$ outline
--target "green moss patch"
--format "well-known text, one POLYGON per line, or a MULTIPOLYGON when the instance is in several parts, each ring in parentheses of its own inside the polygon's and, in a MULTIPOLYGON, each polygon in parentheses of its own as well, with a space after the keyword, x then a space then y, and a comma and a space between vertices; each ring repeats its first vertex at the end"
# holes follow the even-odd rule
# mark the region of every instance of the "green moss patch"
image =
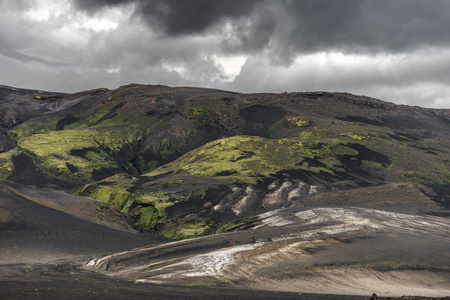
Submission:
MULTIPOLYGON (((215 177, 219 174, 221 179, 229 179, 236 180, 241 182, 256 183, 259 178, 266 178, 284 169, 301 168, 305 158, 311 158, 320 157, 325 161, 330 160, 330 162, 334 160, 333 156, 325 144, 319 144, 309 141, 305 143, 300 139, 284 139, 274 140, 250 136, 236 136, 215 141, 207 144, 195 150, 188 153, 176 161, 160 168, 148 174, 150 177, 169 172, 184 172, 193 176, 204 177, 215 177)), ((308 169, 317 172, 321 171, 330 172, 330 170, 323 168, 308 169)))
POLYGON ((14 169, 14 165, 12 161, 12 157, 18 155, 19 153, 18 149, 16 148, 8 152, 0 153, 0 177, 4 179, 8 177, 13 173, 14 169))
POLYGON ((144 207, 140 206, 135 212, 133 216, 138 220, 133 224, 137 227, 144 230, 150 231, 153 229, 154 225, 158 219, 158 215, 155 208, 152 206, 146 206, 144 207))
POLYGON ((40 118, 34 119, 16 126, 8 132, 8 136, 13 139, 17 140, 23 137, 27 137, 36 134, 40 134, 56 130, 56 124, 60 121, 61 117, 55 117, 51 118, 40 118))
POLYGON ((368 138, 369 138, 369 134, 366 132, 351 132, 353 133, 349 133, 349 137, 350 137, 355 140, 364 140, 368 138))
POLYGON ((283 120, 283 126, 287 128, 293 129, 294 128, 300 128, 305 127, 311 125, 311 121, 308 119, 297 117, 290 117, 283 120))
POLYGON ((257 217, 247 217, 245 218, 239 219, 227 224, 226 224, 217 230, 216 233, 222 233, 235 231, 244 230, 251 228, 257 225, 259 222, 257 217))
POLYGON ((205 218, 169 218, 166 209, 183 201, 187 201, 196 195, 184 195, 171 191, 148 192, 142 191, 136 194, 126 190, 129 185, 128 178, 124 174, 93 184, 87 185, 77 193, 80 195, 91 197, 104 202, 114 205, 115 208, 128 216, 133 222, 134 227, 142 230, 156 233, 170 238, 181 239, 189 238, 206 235, 214 231, 215 223, 209 219, 205 218), (124 178, 124 182, 120 182, 120 177, 124 178))
POLYGON ((203 97, 199 97, 188 102, 188 117, 196 120, 206 122, 211 121, 221 115, 222 108, 224 103, 218 98, 207 96, 203 97))
POLYGON ((82 190, 78 192, 78 195, 91 197, 103 202, 110 203, 114 205, 118 211, 122 210, 129 200, 134 200, 134 195, 124 190, 119 189, 114 187, 91 184, 86 186, 82 190))
POLYGON ((208 218, 200 218, 190 217, 192 218, 178 220, 167 225, 162 229, 160 233, 165 236, 177 239, 184 239, 193 238, 201 236, 204 236, 213 232, 216 224, 208 218))
POLYGON ((25 153, 33 158, 39 169, 48 175, 53 176, 65 175, 74 179, 85 180, 92 180, 92 172, 96 170, 117 168, 114 161, 105 156, 98 153, 91 153, 84 157, 75 156, 70 154, 73 150, 98 147, 93 139, 96 136, 115 144, 120 144, 120 133, 116 132, 100 132, 87 129, 75 130, 53 131, 42 134, 37 134, 27 137, 22 137, 18 142, 18 149, 25 153), (78 171, 76 174, 72 173, 67 164, 69 161, 78 171))

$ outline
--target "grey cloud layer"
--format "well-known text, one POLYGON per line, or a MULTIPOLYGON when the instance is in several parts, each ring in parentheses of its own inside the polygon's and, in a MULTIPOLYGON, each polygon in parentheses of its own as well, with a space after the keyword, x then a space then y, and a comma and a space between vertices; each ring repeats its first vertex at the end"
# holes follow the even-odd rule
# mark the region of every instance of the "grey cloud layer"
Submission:
POLYGON ((136 14, 151 26, 159 29, 168 35, 193 34, 201 33, 210 27, 226 19, 235 19, 249 14, 260 1, 256 0, 232 0, 222 1, 200 0, 189 0, 185 1, 175 0, 100 0, 96 1, 84 0, 74 0, 80 9, 93 13, 98 10, 108 6, 115 6, 132 3, 136 3, 136 14))
POLYGON ((126 4, 136 2, 136 0, 92 0, 94 1, 88 0, 75 0, 74 2, 79 9, 92 13, 94 13, 98 10, 104 8, 102 7, 110 6, 114 6, 126 4))
POLYGON ((441 47, 450 45, 450 19, 447 14, 450 9, 450 2, 443 0, 418 0, 414 1, 406 0, 381 1, 361 0, 332 1, 328 0, 277 0, 273 1, 257 0, 232 0, 222 1, 200 0, 75 0, 79 8, 93 12, 106 6, 132 3, 136 4, 135 13, 154 29, 158 29, 168 36, 176 36, 186 34, 201 34, 226 20, 232 25, 232 32, 223 43, 223 50, 242 52, 250 52, 270 48, 286 56, 317 51, 332 50, 366 53, 410 51, 425 46, 441 47))
POLYGON ((450 7, 450 1, 440 0, 244 0, 88 0, 37 0, 30 1, 0 0, 0 84, 69 92, 100 87, 114 88, 131 82, 214 87, 245 92, 272 92, 316 90, 343 91, 377 97, 390 101, 438 107, 450 107, 450 7), (63 11, 58 14, 50 14, 46 20, 30 19, 27 14, 39 1, 62 5, 63 11), (83 25, 84 20, 101 20, 112 16, 117 25, 105 30, 93 30, 83 25), (237 77, 228 75, 221 63, 237 56, 245 62, 237 77))

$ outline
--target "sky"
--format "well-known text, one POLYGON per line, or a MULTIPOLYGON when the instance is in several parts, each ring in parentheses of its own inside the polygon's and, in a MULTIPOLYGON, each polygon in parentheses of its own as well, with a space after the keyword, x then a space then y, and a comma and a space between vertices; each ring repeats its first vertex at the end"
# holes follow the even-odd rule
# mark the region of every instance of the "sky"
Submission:
POLYGON ((0 84, 18 87, 63 92, 75 92, 104 87, 111 89, 132 83, 206 87, 247 93, 258 92, 290 92, 313 91, 345 92, 373 97, 390 102, 434 108, 450 108, 450 1, 445 0, 194 0, 0 0, 0 84))

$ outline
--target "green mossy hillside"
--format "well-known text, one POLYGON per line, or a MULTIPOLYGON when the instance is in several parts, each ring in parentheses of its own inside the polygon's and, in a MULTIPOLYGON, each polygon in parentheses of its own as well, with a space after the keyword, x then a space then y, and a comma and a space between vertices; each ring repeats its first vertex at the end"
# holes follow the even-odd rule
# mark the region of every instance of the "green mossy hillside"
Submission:
POLYGON ((17 142, 17 149, 31 157, 39 170, 50 177, 60 177, 65 178, 70 181, 83 182, 92 180, 92 173, 104 169, 118 169, 114 161, 104 153, 98 149, 95 138, 103 140, 110 144, 116 145, 120 145, 122 137, 121 133, 108 131, 103 132, 87 129, 71 129, 73 130, 53 131, 21 137, 17 142), (82 156, 72 154, 77 151, 85 152, 82 156))
POLYGON ((23 137, 27 137, 36 134, 41 134, 52 131, 56 131, 56 124, 62 119, 59 117, 48 117, 44 118, 40 118, 34 119, 24 123, 20 124, 12 129, 8 132, 8 136, 14 140, 18 140, 23 137))
POLYGON ((13 173, 14 169, 14 165, 12 159, 13 157, 18 155, 20 151, 16 148, 13 149, 7 152, 0 153, 0 176, 2 179, 6 179, 13 173))
POLYGON ((115 173, 124 172, 136 174, 152 171, 162 163, 172 160, 185 152, 187 147, 197 133, 196 128, 176 129, 170 130, 171 120, 152 117, 132 117, 116 116, 96 126, 79 125, 56 131, 54 126, 40 127, 33 124, 42 124, 31 121, 14 128, 9 134, 15 137, 17 146, 14 150, 7 153, 0 153, 0 176, 5 177, 11 175, 14 169, 12 161, 13 156, 23 153, 30 157, 38 170, 46 176, 77 184, 89 182, 115 173), (163 134, 168 129, 169 133, 163 134), (143 123, 138 124, 137 120, 143 123))
MULTIPOLYGON (((347 145, 353 139, 344 139, 312 138, 314 133, 306 132, 295 138, 270 139, 252 136, 235 136, 214 141, 186 154, 177 160, 145 175, 153 177, 169 173, 182 174, 197 177, 212 178, 228 182, 239 182, 254 185, 266 178, 270 178, 283 171, 288 170, 315 174, 319 177, 326 175, 337 179, 344 173, 351 174, 343 161, 343 156, 358 156, 358 151, 347 145)), ((389 159, 385 158, 386 162, 378 163, 380 167, 386 168, 389 159)), ((372 161, 370 157, 361 160, 372 161)))
MULTIPOLYGON (((101 89, 57 97, 54 103, 50 100, 36 102, 35 98, 31 99, 33 109, 28 114, 30 119, 20 123, 13 123, 13 127, 7 132, 7 136, 17 145, 16 151, 0 154, 0 175, 4 178, 12 175, 14 171, 13 157, 22 154, 28 155, 33 164, 25 168, 38 170, 44 176, 55 182, 69 183, 70 186, 76 186, 104 178, 116 173, 125 172, 136 175, 150 171, 161 165, 178 157, 202 139, 203 132, 199 132, 197 121, 183 118, 178 114, 173 114, 168 107, 173 105, 173 89, 161 86, 150 87, 139 85, 129 85, 113 91, 101 89), (34 111, 47 109, 51 107, 51 111, 33 117, 34 111)), ((189 96, 195 89, 184 88, 178 91, 181 95, 179 102, 189 96)), ((20 102, 21 110, 24 103, 20 102)))
MULTIPOLYGON (((266 177, 284 168, 290 168, 302 162, 304 156, 314 156, 315 153, 327 151, 323 149, 312 150, 310 147, 305 147, 300 140, 290 140, 286 139, 278 140, 271 140, 259 137, 245 136, 236 136, 215 141, 207 144, 197 149, 186 154, 175 162, 164 166, 146 175, 155 176, 169 172, 183 172, 193 176, 204 177, 210 177, 239 179, 244 182, 256 183, 256 180, 261 176, 266 177)), ((327 156, 325 152, 323 156, 327 156)))
MULTIPOLYGON (((174 189, 161 190, 154 187, 132 192, 134 186, 138 183, 139 179, 123 173, 117 174, 104 180, 86 185, 76 193, 78 195, 93 198, 109 204, 113 206, 125 216, 138 229, 155 233, 169 238, 180 239, 191 238, 208 234, 215 230, 216 224, 208 218, 202 217, 185 216, 186 214, 181 214, 169 215, 167 209, 173 206, 183 205, 184 200, 188 202, 195 198, 205 196, 188 190, 181 191, 174 189)), ((166 184, 171 184, 173 188, 177 181, 165 183, 166 184)))

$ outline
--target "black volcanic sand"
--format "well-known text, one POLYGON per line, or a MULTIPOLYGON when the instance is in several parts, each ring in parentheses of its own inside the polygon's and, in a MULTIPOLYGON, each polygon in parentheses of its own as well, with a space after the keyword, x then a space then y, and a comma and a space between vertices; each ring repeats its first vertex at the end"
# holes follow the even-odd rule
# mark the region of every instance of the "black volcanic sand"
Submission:
POLYGON ((35 203, 19 195, 4 187, 0 187, 0 206, 3 216, 0 225, 0 264, 31 263, 49 262, 61 259, 72 259, 76 257, 90 257, 107 254, 130 249, 141 246, 145 246, 160 243, 160 238, 147 234, 137 234, 100 225, 35 203))
MULTIPOLYGON (((225 282, 234 287, 274 290, 356 294, 375 291, 397 295, 406 294, 409 288, 426 289, 434 284, 436 290, 442 289, 449 273, 445 266, 448 262, 448 231, 445 220, 428 217, 398 215, 355 208, 352 212, 343 214, 350 218, 347 225, 327 216, 339 216, 341 210, 329 208, 320 214, 321 209, 317 209, 319 223, 305 223, 301 222, 282 226, 270 226, 209 236, 160 245, 147 249, 143 248, 96 261, 96 271, 102 271, 117 278, 182 285, 196 284, 224 286, 225 282), (253 249, 240 252, 235 258, 235 262, 228 265, 227 270, 217 276, 210 272, 212 264, 221 264, 221 254, 205 255, 214 251, 262 242, 262 244, 253 249), (358 229, 352 226, 369 223, 373 225, 358 229), (194 279, 187 275, 193 269, 198 279, 194 279), (440 279, 430 279, 431 273, 440 279), (438 222, 444 222, 439 230, 438 222), (309 239, 308 233, 313 233, 309 239), (394 289, 397 284, 398 290, 394 289)), ((280 210, 272 216, 272 221, 281 220, 294 220, 288 217, 296 211, 280 210)), ((428 291, 414 292, 418 294, 431 295, 428 291)), ((340 299, 348 299, 345 295, 340 299)))
MULTIPOLYGON (((214 286, 179 286, 144 284, 105 276, 100 269, 92 271, 83 270, 78 267, 85 264, 91 257, 98 257, 138 247, 161 244, 161 239, 151 235, 137 234, 100 225, 72 215, 46 207, 25 198, 7 187, 0 187, 0 194, 0 243, 1 247, 0 266, 0 299, 369 299, 370 295, 360 296, 309 294, 253 290, 227 284, 214 286)), ((189 249, 189 244, 197 242, 201 248, 208 248, 207 241, 221 239, 219 235, 201 239, 181 242, 180 246, 186 244, 187 249, 178 249, 174 247, 173 251, 185 255, 200 248, 189 249)), ((253 231, 250 235, 246 232, 236 232, 224 236, 236 238, 240 236, 243 241, 254 238, 258 233, 262 234, 261 238, 273 231, 286 231, 286 228, 274 228, 253 231)), ((47 192, 36 190, 36 195, 44 196, 47 192)), ((375 246, 368 240, 369 248, 375 246)), ((227 240, 217 241, 221 245, 227 240)), ((384 250, 376 248, 375 253, 384 250)), ((324 262, 326 257, 318 257, 324 262)), ((212 249, 218 245, 209 245, 212 249)), ((306 225, 304 229, 311 225, 306 225)))
POLYGON ((12 161, 14 165, 14 169, 13 174, 9 176, 8 180, 30 186, 35 186, 39 188, 63 188, 69 190, 76 188, 76 185, 53 178, 49 178, 37 170, 31 158, 24 154, 20 154, 12 158, 12 161))
POLYGON ((79 217, 95 223, 104 224, 108 226, 129 231, 136 233, 138 231, 134 229, 126 218, 112 206, 106 203, 89 198, 75 196, 59 190, 46 190, 29 187, 13 182, 4 180, 0 180, 0 186, 2 185, 18 195, 40 205, 79 217))
POLYGON ((367 299, 371 296, 351 296, 297 293, 238 289, 227 287, 190 287, 144 284, 112 279, 106 276, 97 273, 81 271, 69 265, 62 264, 55 266, 26 266, 14 269, 14 278, 0 281, 0 299, 101 299, 227 299, 300 299, 323 300, 352 299, 357 300, 367 299))
MULTIPOLYGON (((78 266, 85 264, 91 257, 98 257, 137 247, 162 243, 160 238, 146 234, 137 234, 100 225, 75 216, 40 205, 21 196, 3 185, 0 189, 0 243, 1 247, 0 266, 0 299, 179 299, 342 299, 343 296, 306 294, 238 289, 228 286, 204 287, 192 287, 142 284, 110 278, 98 272, 80 270, 78 266)), ((369 297, 353 296, 346 296, 345 299, 366 299, 369 297)), ((38 195, 46 192, 37 190, 38 195)))

